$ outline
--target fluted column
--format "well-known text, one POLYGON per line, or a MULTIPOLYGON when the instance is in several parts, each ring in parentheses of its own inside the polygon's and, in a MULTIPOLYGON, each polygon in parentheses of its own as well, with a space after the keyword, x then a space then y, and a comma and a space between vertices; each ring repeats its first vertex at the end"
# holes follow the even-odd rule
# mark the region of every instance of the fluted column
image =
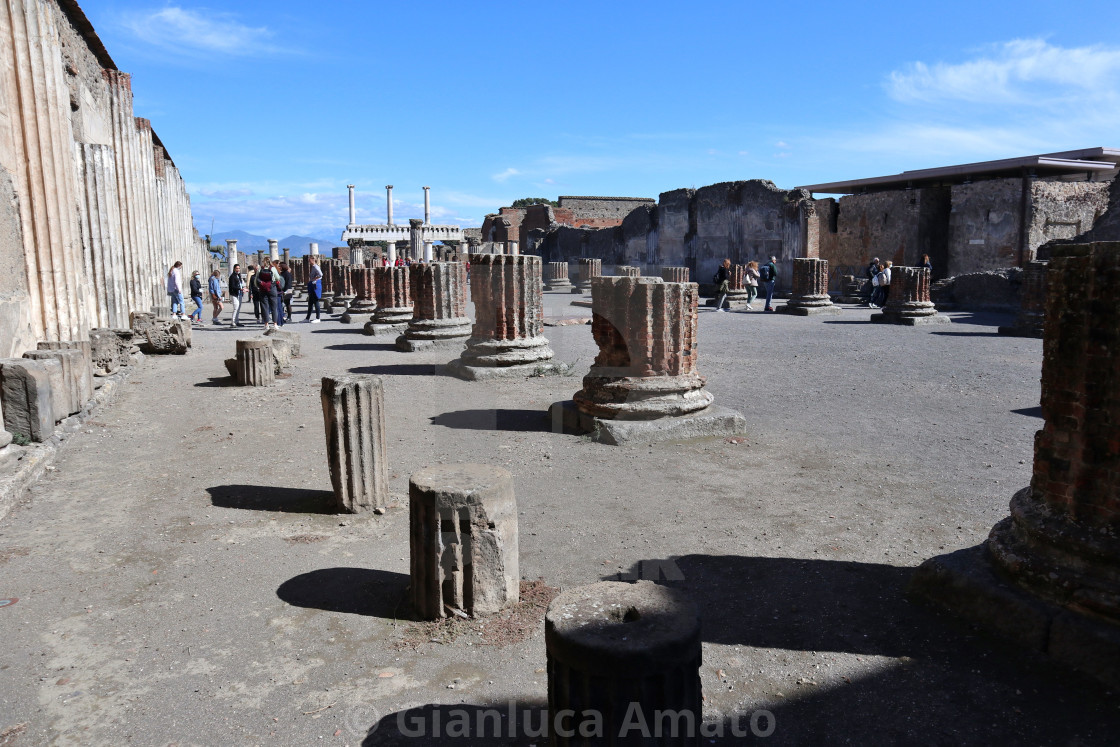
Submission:
POLYGON ((593 258, 581 258, 578 260, 579 266, 579 277, 578 286, 571 292, 585 294, 591 292, 591 283, 593 278, 600 277, 602 273, 602 266, 601 259, 593 258))
POLYGON ((278 243, 278 240, 274 239, 267 239, 268 243, 270 260, 279 260, 280 258, 278 243))
POLYGON ((396 343, 398 349, 408 352, 435 347, 457 347, 463 344, 471 335, 471 321, 466 315, 466 274, 464 264, 456 262, 438 262, 429 264, 413 265, 410 269, 410 293, 414 307, 414 315, 404 334, 398 337, 396 343))
POLYGON ((550 291, 571 291, 572 287, 569 276, 568 262, 549 262, 545 270, 544 289, 550 291))
POLYGON ((331 305, 332 312, 339 313, 346 311, 355 297, 349 265, 337 260, 331 263, 332 281, 332 288, 334 295, 331 305))
POLYGON ((660 269, 661 277, 665 282, 684 283, 690 282, 689 278, 690 274, 688 267, 678 266, 665 266, 660 269))
POLYGON ((843 311, 833 304, 828 291, 828 260, 816 258, 795 258, 793 262, 792 277, 792 291, 790 299, 784 306, 778 307, 776 311, 802 316, 825 314, 839 314, 843 311))
POLYGON ((383 383, 380 377, 353 375, 322 379, 321 399, 323 411, 329 471, 338 511, 353 513, 384 507, 389 499, 383 383))
POLYGON ((238 383, 243 386, 273 386, 275 382, 275 363, 272 347, 272 341, 266 338, 236 340, 236 378, 238 383))
POLYGON ((391 266, 372 268, 376 306, 372 319, 363 327, 364 334, 373 336, 391 334, 396 336, 406 328, 413 315, 413 309, 410 292, 410 268, 391 266))
POLYGON ((871 321, 878 323, 889 323, 909 326, 950 323, 950 319, 939 314, 930 299, 930 272, 928 268, 906 267, 896 266, 892 268, 889 294, 887 303, 881 313, 871 315, 871 321))
POLYGON ((376 308, 376 297, 374 268, 362 267, 349 267, 350 280, 354 293, 354 299, 339 320, 344 323, 354 323, 364 325, 370 321, 376 308))
POLYGON ((623 265, 617 265, 616 267, 615 276, 620 277, 641 277, 641 269, 635 266, 623 265))

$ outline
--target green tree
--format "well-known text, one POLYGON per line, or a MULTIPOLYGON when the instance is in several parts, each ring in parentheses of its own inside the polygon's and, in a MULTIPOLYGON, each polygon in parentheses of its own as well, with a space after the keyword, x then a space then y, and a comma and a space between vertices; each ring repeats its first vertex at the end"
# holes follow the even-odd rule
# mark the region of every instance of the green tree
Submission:
POLYGON ((559 202, 550 200, 547 198, 538 198, 528 197, 517 199, 512 203, 511 207, 516 208, 520 208, 535 205, 550 205, 554 207, 558 206, 559 202))

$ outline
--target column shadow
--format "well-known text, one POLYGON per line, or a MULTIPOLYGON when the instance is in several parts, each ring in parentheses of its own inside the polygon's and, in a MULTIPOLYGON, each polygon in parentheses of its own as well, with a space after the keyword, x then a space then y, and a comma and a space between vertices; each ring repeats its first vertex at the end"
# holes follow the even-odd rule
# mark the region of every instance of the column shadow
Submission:
POLYGON ((249 510, 297 513, 333 514, 338 513, 334 504, 334 496, 331 491, 297 488, 254 485, 224 485, 207 488, 213 506, 249 510))
POLYGON ((390 375, 409 376, 444 375, 443 365, 431 364, 387 364, 383 365, 363 366, 348 369, 351 374, 390 375))
POLYGON ((286 581, 277 588, 277 597, 292 606, 391 619, 403 617, 409 610, 406 595, 409 584, 409 575, 373 569, 345 567, 336 567, 316 570, 301 574, 286 581))
POLYGON ((522 409, 500 409, 496 408, 454 411, 430 417, 431 424, 452 428, 491 431, 534 432, 552 432, 551 422, 546 411, 522 409))

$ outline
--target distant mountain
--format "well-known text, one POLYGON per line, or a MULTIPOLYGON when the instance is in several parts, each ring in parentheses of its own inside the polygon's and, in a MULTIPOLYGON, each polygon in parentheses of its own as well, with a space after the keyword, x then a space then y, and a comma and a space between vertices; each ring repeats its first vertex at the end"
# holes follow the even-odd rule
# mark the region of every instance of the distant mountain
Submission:
MULTIPOLYGON (((336 238, 331 240, 298 235, 291 235, 279 240, 279 249, 289 248, 292 256, 303 256, 309 252, 309 244, 313 242, 318 243, 320 252, 329 255, 332 247, 342 245, 341 239, 336 238)), ((240 230, 236 230, 215 234, 211 240, 214 245, 224 244, 226 239, 236 239, 238 243, 238 251, 244 253, 253 253, 257 251, 268 251, 268 237, 251 234, 240 230)))

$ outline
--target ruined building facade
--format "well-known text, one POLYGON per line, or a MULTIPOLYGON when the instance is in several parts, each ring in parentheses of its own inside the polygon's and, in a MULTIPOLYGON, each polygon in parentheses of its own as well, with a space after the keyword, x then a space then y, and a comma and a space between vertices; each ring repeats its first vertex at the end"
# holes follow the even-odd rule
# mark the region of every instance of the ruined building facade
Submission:
POLYGON ((189 199, 182 177, 148 120, 134 117, 130 75, 119 70, 74 0, 10 0, 0 5, 0 278, 0 357, 17 356, 44 340, 87 340, 90 327, 129 327, 129 311, 147 311, 154 305, 166 305, 165 276, 174 260, 183 260, 186 270, 208 270, 211 256, 193 226, 189 199))
POLYGON ((563 226, 582 228, 602 228, 619 226, 627 216, 635 209, 657 205, 652 198, 580 196, 559 196, 556 206, 541 204, 524 207, 502 207, 497 214, 489 214, 485 217, 481 231, 482 241, 504 244, 515 240, 526 252, 534 253, 541 237, 548 231, 563 226))

